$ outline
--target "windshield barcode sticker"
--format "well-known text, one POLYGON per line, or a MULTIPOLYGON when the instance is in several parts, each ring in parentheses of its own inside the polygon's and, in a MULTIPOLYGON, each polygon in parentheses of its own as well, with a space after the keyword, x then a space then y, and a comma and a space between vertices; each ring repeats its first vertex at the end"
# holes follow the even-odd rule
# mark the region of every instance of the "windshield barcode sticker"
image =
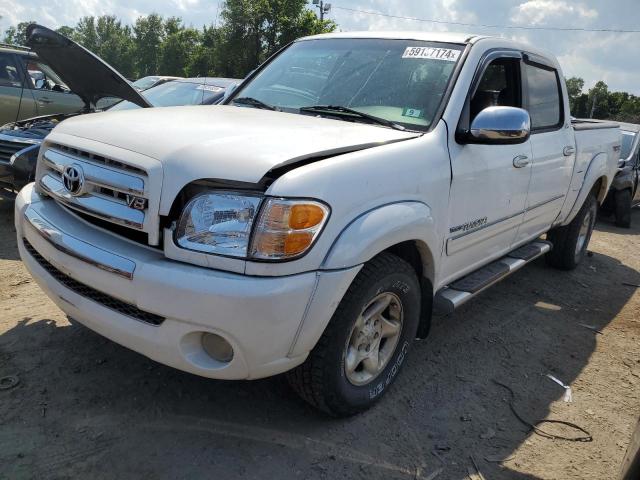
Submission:
POLYGON ((196 88, 199 90, 202 90, 216 93, 221 91, 224 89, 223 88, 215 86, 205 85, 200 85, 196 88))
POLYGON ((460 54, 460 50, 442 48, 428 47, 407 47, 402 57, 402 58, 425 59, 434 59, 454 62, 458 60, 460 54))

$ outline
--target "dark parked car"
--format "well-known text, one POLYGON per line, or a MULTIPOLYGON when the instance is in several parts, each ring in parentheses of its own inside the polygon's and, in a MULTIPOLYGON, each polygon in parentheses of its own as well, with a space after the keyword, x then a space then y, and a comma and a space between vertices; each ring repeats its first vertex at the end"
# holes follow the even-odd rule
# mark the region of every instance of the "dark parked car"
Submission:
POLYGON ((622 134, 621 156, 619 166, 619 170, 613 182, 606 200, 602 207, 605 214, 614 214, 616 224, 621 227, 629 228, 631 224, 631 209, 640 204, 640 125, 625 123, 620 123, 622 134))
POLYGON ((220 101, 229 86, 241 83, 239 79, 207 78, 177 79, 160 84, 140 93, 121 75, 98 57, 69 39, 42 26, 32 25, 27 32, 30 47, 49 63, 63 81, 77 91, 85 107, 70 113, 61 113, 36 117, 7 124, 0 128, 0 191, 17 191, 33 179, 40 144, 56 125, 67 118, 83 114, 103 111, 96 107, 101 100, 115 97, 125 99, 104 110, 122 110, 136 108, 177 106, 182 105, 211 105, 220 101))

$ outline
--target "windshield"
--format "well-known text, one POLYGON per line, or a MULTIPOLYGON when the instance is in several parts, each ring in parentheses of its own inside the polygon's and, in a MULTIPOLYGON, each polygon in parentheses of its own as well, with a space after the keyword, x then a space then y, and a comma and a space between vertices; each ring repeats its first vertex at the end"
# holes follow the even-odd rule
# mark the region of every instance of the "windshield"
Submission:
MULTIPOLYGON (((144 97, 155 107, 163 107, 187 105, 210 104, 223 96, 224 88, 216 86, 182 81, 170 81, 141 92, 144 97)), ((109 108, 110 111, 119 110, 124 110, 140 108, 138 105, 128 101, 123 101, 109 108)))
POLYGON ((144 90, 149 88, 155 84, 159 79, 159 77, 151 76, 149 77, 144 77, 140 79, 139 79, 132 83, 133 86, 140 90, 144 90))
POLYGON ((633 144, 636 134, 635 132, 622 131, 622 141, 620 158, 626 160, 630 155, 633 144))
POLYGON ((463 47, 459 45, 407 40, 365 39, 320 39, 296 42, 279 55, 242 89, 234 94, 234 99, 248 97, 289 112, 301 113, 300 108, 321 105, 345 107, 392 122, 413 130, 426 130, 433 121, 463 47))

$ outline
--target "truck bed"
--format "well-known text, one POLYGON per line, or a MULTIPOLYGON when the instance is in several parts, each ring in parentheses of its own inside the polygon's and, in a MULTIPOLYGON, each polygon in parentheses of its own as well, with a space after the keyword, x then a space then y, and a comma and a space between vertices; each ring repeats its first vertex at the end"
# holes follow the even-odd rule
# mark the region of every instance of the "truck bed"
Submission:
MULTIPOLYGON (((570 219, 568 217, 574 209, 575 203, 579 195, 592 160, 599 155, 607 155, 607 172, 615 172, 620 150, 621 136, 619 124, 612 122, 593 120, 572 120, 572 125, 575 133, 576 149, 576 156, 571 183, 564 206, 559 217, 561 219, 570 219)), ((608 178, 609 186, 614 177, 608 178)))

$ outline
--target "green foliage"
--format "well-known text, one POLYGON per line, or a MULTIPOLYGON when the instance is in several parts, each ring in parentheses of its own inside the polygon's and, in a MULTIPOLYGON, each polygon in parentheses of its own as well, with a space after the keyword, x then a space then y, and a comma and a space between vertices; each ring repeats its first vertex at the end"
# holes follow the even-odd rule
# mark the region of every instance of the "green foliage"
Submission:
POLYGON ((587 118, 608 119, 618 121, 636 123, 640 123, 640 97, 624 92, 610 92, 607 84, 603 81, 599 81, 588 92, 584 92, 584 79, 573 77, 566 80, 567 87, 572 115, 579 118, 587 118))
POLYGON ((2 42, 15 45, 26 45, 26 28, 31 24, 36 22, 34 21, 28 21, 24 22, 20 22, 16 27, 9 27, 6 31, 2 42))
MULTIPOLYGON (((156 13, 138 17, 132 26, 124 25, 115 16, 105 15, 97 17, 89 16, 81 18, 74 27, 65 26, 58 28, 58 32, 76 41, 103 59, 128 78, 136 78, 148 75, 209 76, 243 77, 279 49, 298 37, 333 31, 337 27, 333 21, 326 20, 321 22, 312 11, 307 8, 307 0, 226 0, 222 7, 220 26, 205 25, 200 29, 184 25, 180 17, 164 18, 156 13)), ((4 42, 22 45, 26 43, 25 30, 30 22, 23 22, 5 31, 4 42)))

